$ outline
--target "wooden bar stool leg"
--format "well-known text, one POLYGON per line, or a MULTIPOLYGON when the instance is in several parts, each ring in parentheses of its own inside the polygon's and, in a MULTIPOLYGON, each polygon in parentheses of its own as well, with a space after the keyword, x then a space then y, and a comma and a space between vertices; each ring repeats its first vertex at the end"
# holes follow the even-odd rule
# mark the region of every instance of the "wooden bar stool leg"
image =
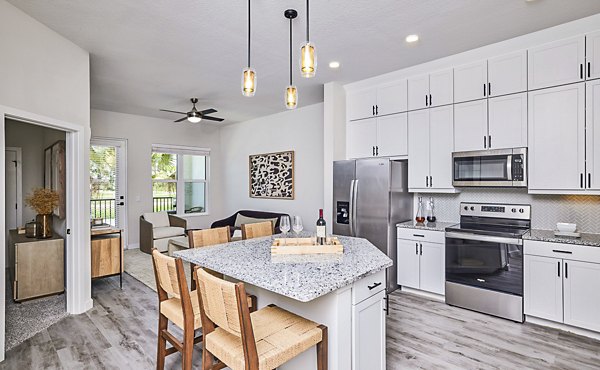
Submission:
POLYGON ((163 335, 163 330, 167 330, 168 322, 166 317, 159 313, 158 334, 157 360, 157 370, 162 370, 164 369, 166 353, 166 340, 163 335))
MULTIPOLYGON (((206 348, 203 348, 202 359, 202 370, 211 370, 213 366, 214 361, 214 357, 206 348)), ((203 346, 204 347, 204 343, 203 346)))
POLYGON ((193 345, 194 347, 194 332, 193 327, 184 329, 184 338, 182 356, 183 354, 182 365, 182 370, 192 370, 193 345))
POLYGON ((322 332, 322 340, 316 345, 317 353, 317 370, 328 370, 328 331, 327 327, 323 325, 318 325, 322 332))

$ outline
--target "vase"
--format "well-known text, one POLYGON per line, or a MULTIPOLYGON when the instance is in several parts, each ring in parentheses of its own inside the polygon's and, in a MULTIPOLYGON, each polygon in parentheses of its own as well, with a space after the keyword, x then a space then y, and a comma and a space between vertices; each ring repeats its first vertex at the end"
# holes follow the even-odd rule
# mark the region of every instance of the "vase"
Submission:
POLYGON ((37 238, 44 239, 53 237, 52 223, 53 224, 53 214, 38 214, 36 217, 36 221, 38 225, 38 233, 37 238))

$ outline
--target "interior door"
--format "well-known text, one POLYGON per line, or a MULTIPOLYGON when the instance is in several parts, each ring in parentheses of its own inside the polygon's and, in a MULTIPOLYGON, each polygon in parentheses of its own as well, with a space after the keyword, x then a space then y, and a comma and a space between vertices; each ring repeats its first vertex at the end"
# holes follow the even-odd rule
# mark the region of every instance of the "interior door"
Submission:
POLYGON ((378 156, 404 156, 408 154, 408 138, 407 117, 407 113, 400 113, 377 118, 377 136, 378 156))
POLYGON ((123 230, 123 240, 127 241, 126 235, 127 231, 127 214, 126 149, 126 141, 115 139, 97 139, 93 138, 91 141, 90 152, 90 179, 91 199, 90 210, 92 219, 97 218, 101 219, 106 223, 110 225, 123 230))
POLYGON ((349 122, 347 127, 349 131, 348 154, 348 158, 363 158, 375 156, 375 148, 377 140, 377 118, 371 118, 362 120, 349 122))
POLYGON ((586 67, 587 71, 586 75, 588 79, 593 79, 600 78, 600 30, 595 32, 591 33, 586 36, 586 67))
POLYGON ((561 259, 528 255, 524 255, 524 314, 533 316, 558 322, 563 322, 563 278, 564 270, 561 259))
POLYGON ((17 149, 6 149, 5 154, 5 204, 6 230, 10 230, 15 229, 19 226, 21 226, 22 221, 19 216, 19 209, 22 205, 19 204, 18 194, 19 194, 21 190, 18 176, 20 164, 19 161, 17 149))
POLYGON ((457 103, 480 99, 487 97, 487 61, 485 60, 460 66, 454 68, 454 102, 457 103))
POLYGON ((488 118, 489 134, 488 149, 507 149, 512 148, 527 147, 527 93, 519 93, 488 99, 489 119, 488 118))
POLYGON ((444 244, 440 244, 427 242, 420 242, 420 289, 426 291, 438 294, 443 295, 445 290, 445 255, 444 244))
POLYGON ((397 284, 406 287, 417 289, 419 289, 420 284, 419 280, 420 276, 419 271, 419 242, 412 240, 397 239, 397 284))
POLYGON ((437 71, 430 74, 429 79, 429 92, 430 96, 429 107, 433 107, 452 104, 454 99, 453 80, 453 72, 451 68, 447 70, 437 71))
POLYGON ((452 153, 454 150, 453 129, 454 131, 453 119, 454 121, 453 113, 454 109, 452 105, 429 109, 429 120, 429 147, 430 187, 437 189, 453 189, 452 180, 453 175, 452 170, 452 153))
POLYGON ((600 80, 586 82, 586 98, 587 102, 586 107, 586 173, 586 185, 588 189, 596 190, 600 190, 600 80))
POLYGON ((531 90, 555 86, 577 82, 584 79, 583 69, 585 61, 585 36, 577 36, 570 38, 561 40, 542 45, 529 49, 528 54, 528 88, 531 90))
POLYGON ((565 269, 563 283, 564 281, 564 323, 567 324, 596 331, 600 331, 600 316, 598 313, 598 307, 600 307, 600 264, 564 260, 565 269))
POLYGON ((372 159, 364 159, 356 161, 356 179, 355 183, 356 205, 356 212, 355 216, 356 224, 356 228, 355 232, 356 236, 365 238, 377 247, 384 253, 388 255, 387 247, 388 237, 390 173, 390 161, 386 158, 374 158, 372 159))
POLYGON ((492 58, 488 60, 488 81, 489 83, 488 96, 491 97, 521 92, 527 91, 527 50, 520 51, 492 58))
POLYGON ((429 91, 429 75, 422 75, 415 77, 409 78, 407 82, 408 96, 408 111, 420 109, 427 107, 429 91))
POLYGON ((487 112, 487 99, 457 104, 454 105, 454 147, 456 152, 471 151, 487 149, 487 140, 488 130, 487 123, 488 119, 487 112))
POLYGON ((430 109, 425 109, 408 113, 408 137, 409 135, 408 150, 409 161, 408 170, 408 181, 409 189, 427 189, 430 163, 430 127, 429 123, 430 109))

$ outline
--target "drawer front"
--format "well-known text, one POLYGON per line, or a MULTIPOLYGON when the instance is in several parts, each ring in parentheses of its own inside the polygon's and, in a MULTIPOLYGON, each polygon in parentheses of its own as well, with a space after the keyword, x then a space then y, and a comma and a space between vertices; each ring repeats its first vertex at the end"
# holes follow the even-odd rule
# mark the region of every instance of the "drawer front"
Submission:
POLYGON ((357 281, 353 284, 352 291, 352 304, 356 304, 386 289, 386 273, 385 269, 374 274, 369 275, 357 281))
POLYGON ((438 243, 442 244, 445 243, 445 232, 441 231, 424 230, 418 229, 403 228, 397 227, 397 239, 413 240, 418 241, 425 241, 433 243, 438 243))
POLYGON ((567 244, 548 242, 524 240, 524 254, 563 259, 595 263, 600 263, 600 247, 594 247, 578 245, 567 244))

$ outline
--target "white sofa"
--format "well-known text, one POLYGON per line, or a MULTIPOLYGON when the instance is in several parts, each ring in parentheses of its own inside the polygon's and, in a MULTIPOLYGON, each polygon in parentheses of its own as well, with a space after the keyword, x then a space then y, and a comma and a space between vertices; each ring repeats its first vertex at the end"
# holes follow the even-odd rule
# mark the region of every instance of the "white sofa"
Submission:
POLYGON ((171 238, 186 236, 187 223, 185 219, 163 212, 153 212, 151 213, 144 213, 140 218, 140 250, 147 253, 151 253, 152 248, 155 248, 161 252, 166 252, 168 249, 168 243, 171 238))

